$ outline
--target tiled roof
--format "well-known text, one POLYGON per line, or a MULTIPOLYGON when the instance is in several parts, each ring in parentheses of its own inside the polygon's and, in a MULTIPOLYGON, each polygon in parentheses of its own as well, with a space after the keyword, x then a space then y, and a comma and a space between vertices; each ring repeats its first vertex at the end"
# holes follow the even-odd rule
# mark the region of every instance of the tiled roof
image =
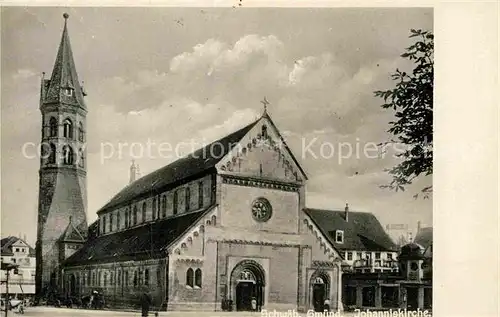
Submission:
POLYGON ((426 228, 422 228, 418 231, 414 240, 414 242, 424 247, 424 249, 428 247, 432 244, 433 240, 433 228, 431 227, 424 227, 426 228))
POLYGON ((63 233, 59 239, 62 242, 70 242, 74 241, 81 242, 85 241, 85 237, 80 232, 74 225, 71 219, 68 225, 63 233))
POLYGON ((235 132, 204 147, 195 151, 191 154, 151 173, 133 182, 123 189, 116 195, 103 207, 97 212, 99 213, 114 207, 117 207, 132 200, 151 193, 164 190, 165 188, 192 176, 205 172, 215 166, 247 133, 257 122, 258 120, 235 132))
POLYGON ((357 212, 349 211, 348 216, 348 222, 344 218, 344 211, 313 209, 307 208, 303 210, 308 215, 329 241, 337 250, 355 250, 378 251, 396 251, 397 247, 385 231, 379 221, 373 214, 365 212, 357 212), (338 243, 335 240, 335 230, 343 230, 344 234, 344 243, 338 243))
POLYGON ((45 87, 47 87, 43 103, 54 103, 63 102, 67 104, 78 106, 85 109, 84 94, 80 85, 73 57, 66 21, 65 22, 60 44, 54 65, 50 81, 46 82, 45 87), (72 96, 65 95, 61 90, 65 88, 71 88, 75 91, 72 96))
POLYGON ((29 249, 29 255, 31 256, 35 256, 35 250, 25 241, 24 240, 14 236, 8 236, 8 237, 1 239, 1 254, 6 256, 13 255, 13 252, 11 246, 17 242, 20 241, 27 245, 29 249))
POLYGON ((74 265, 79 265, 88 263, 114 261, 126 259, 136 259, 142 255, 147 255, 153 257, 165 253, 166 248, 195 223, 204 215, 214 208, 211 206, 203 211, 181 215, 177 217, 169 218, 155 222, 145 224, 138 227, 118 232, 100 236, 86 243, 76 252, 65 261, 65 265, 69 266, 74 265))

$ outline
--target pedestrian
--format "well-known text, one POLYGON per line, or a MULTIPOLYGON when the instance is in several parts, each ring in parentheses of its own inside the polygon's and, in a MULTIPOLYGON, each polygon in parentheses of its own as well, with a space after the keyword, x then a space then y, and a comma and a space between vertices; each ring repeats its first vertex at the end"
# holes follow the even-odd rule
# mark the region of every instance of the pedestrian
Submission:
POLYGON ((140 301, 141 302, 142 316, 142 317, 146 317, 148 316, 150 307, 152 303, 152 297, 148 288, 144 286, 140 301))

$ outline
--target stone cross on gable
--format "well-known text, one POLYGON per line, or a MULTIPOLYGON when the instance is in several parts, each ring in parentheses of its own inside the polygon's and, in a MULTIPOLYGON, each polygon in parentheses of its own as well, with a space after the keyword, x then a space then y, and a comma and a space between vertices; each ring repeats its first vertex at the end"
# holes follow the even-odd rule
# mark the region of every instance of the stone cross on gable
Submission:
POLYGON ((267 111, 267 106, 270 104, 266 97, 264 97, 264 98, 261 102, 264 106, 264 113, 268 112, 267 111))

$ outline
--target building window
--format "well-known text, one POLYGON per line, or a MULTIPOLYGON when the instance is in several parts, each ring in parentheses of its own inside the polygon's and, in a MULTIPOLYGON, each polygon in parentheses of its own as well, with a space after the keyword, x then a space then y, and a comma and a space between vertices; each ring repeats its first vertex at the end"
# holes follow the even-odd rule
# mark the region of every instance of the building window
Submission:
POLYGON ((96 274, 94 271, 92 274, 92 285, 96 285, 96 274))
POLYGON ((362 252, 357 252, 357 259, 360 260, 362 259, 362 252))
POLYGON ((174 191, 173 202, 173 214, 175 215, 177 214, 178 202, 178 192, 176 191, 174 191))
POLYGON ((153 198, 152 207, 152 219, 155 220, 156 218, 157 207, 156 204, 156 197, 153 198))
POLYGON ((19 252, 19 248, 15 248, 15 252, 19 252))
POLYGON ((121 225, 121 215, 119 211, 116 215, 117 221, 117 230, 119 230, 121 225))
POLYGON ((162 216, 163 218, 166 217, 167 213, 167 199, 165 195, 163 195, 162 198, 161 204, 162 216))
POLYGON ((149 286, 149 270, 147 269, 145 269, 144 276, 144 284, 145 286, 149 286))
POLYGON ((82 286, 85 287, 86 283, 86 279, 85 274, 82 274, 82 286))
POLYGON ((201 269, 197 268, 195 272, 195 284, 194 282, 195 287, 201 288, 202 284, 202 273, 201 269))
POLYGON ((64 92, 65 95, 70 97, 73 96, 73 89, 71 88, 66 88, 65 87, 64 92))
POLYGON ((121 284, 121 278, 122 278, 121 274, 121 270, 118 270, 117 275, 117 277, 116 281, 118 286, 122 285, 121 284))
POLYGON ((336 230, 335 233, 335 242, 338 243, 343 243, 344 241, 344 231, 340 230, 336 230))
POLYGON ((104 273, 103 286, 106 287, 107 285, 107 273, 106 272, 104 273))
POLYGON ((267 127, 268 126, 264 125, 262 127, 262 136, 263 138, 267 138, 267 127))
POLYGON ((50 145, 50 151, 48 159, 48 163, 51 164, 55 164, 56 162, 56 158, 57 152, 56 147, 52 142, 50 145))
POLYGON ((185 210, 187 213, 190 209, 190 203, 191 201, 190 196, 191 198, 190 188, 188 187, 186 187, 185 192, 185 210))
POLYGON ((137 205, 135 205, 133 211, 133 225, 136 225, 137 223, 137 213, 138 213, 137 209, 137 205))
POLYGON ((83 127, 83 123, 81 122, 79 122, 78 133, 79 131, 78 136, 78 138, 80 142, 84 142, 85 138, 85 132, 83 127))
POLYGON ((136 287, 137 287, 138 283, 138 276, 137 271, 134 271, 133 286, 136 287))
POLYGON ((353 258, 353 253, 351 252, 347 252, 347 260, 351 261, 353 258))
POLYGON ((63 148, 63 161, 65 165, 73 165, 74 159, 74 155, 72 147, 68 145, 65 145, 63 148))
POLYGON ((194 272, 192 268, 189 268, 186 273, 186 286, 193 287, 194 285, 194 272))
POLYGON ((106 231, 106 216, 105 214, 102 218, 102 233, 104 234, 106 231))
POLYGON ((199 182, 198 189, 198 208, 202 208, 203 206, 204 197, 203 192, 203 182, 199 182))
POLYGON ((71 120, 67 119, 65 119, 63 125, 63 136, 66 138, 73 139, 73 126, 71 120))
POLYGON ((158 267, 156 272, 157 286, 160 287, 161 285, 161 269, 162 268, 158 267))
POLYGON ((387 253, 387 259, 389 260, 393 260, 393 254, 391 253, 387 253))
POLYGON ((112 232, 113 230, 113 213, 110 213, 109 220, 109 232, 112 232))
POLYGON ((143 202, 142 209, 142 222, 145 222, 146 220, 147 205, 146 202, 143 202))
POLYGON ((57 119, 53 117, 51 117, 49 121, 49 136, 52 137, 57 137, 58 131, 58 126, 57 119))
POLYGON ((379 252, 375 252, 375 259, 380 259, 381 257, 381 253, 379 252))

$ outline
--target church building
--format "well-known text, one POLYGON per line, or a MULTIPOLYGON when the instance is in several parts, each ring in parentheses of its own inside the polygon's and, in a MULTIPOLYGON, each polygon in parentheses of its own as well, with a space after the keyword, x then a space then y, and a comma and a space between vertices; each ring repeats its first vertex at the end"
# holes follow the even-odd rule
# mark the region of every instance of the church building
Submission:
MULTIPOLYGON (((145 287, 152 292, 155 308, 172 310, 253 310, 252 303, 256 304, 256 309, 281 310, 322 310, 327 300, 333 310, 341 310, 342 270, 346 263, 338 245, 352 240, 354 234, 345 226, 336 229, 318 222, 333 222, 339 212, 321 210, 321 218, 317 211, 306 209, 305 186, 308 178, 265 108, 260 118, 236 131, 168 165, 137 179, 131 176, 131 182, 97 211, 98 221, 86 228, 85 164, 67 155, 58 160, 51 158, 41 162, 39 239, 41 263, 40 279, 50 285, 51 278, 57 279, 57 286, 64 294, 75 297, 87 295, 96 290, 102 293, 109 307, 136 306, 145 287), (332 238, 341 230, 342 241, 332 238)), ((80 133, 75 140, 73 132, 66 133, 68 119, 71 129, 82 126, 83 141, 86 109, 83 102, 84 94, 77 78, 65 23, 61 44, 51 80, 42 82, 42 111, 44 122, 44 137, 66 154, 78 151, 80 133), (53 132, 51 120, 56 122, 53 132)), ((363 238, 367 244, 372 238, 368 232, 363 238)))

